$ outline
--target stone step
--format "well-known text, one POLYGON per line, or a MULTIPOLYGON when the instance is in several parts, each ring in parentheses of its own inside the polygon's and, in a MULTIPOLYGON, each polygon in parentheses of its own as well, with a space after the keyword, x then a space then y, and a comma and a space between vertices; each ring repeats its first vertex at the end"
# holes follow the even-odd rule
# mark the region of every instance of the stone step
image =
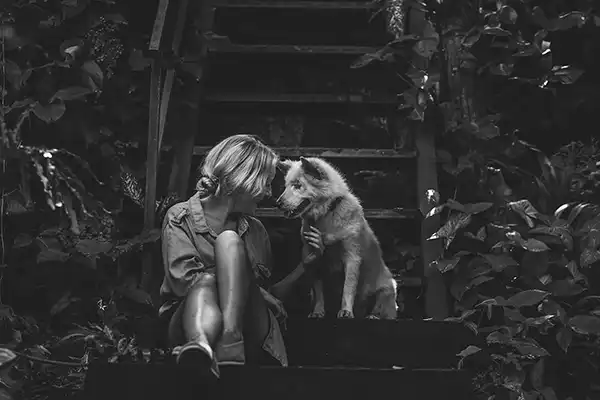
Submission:
POLYGON ((349 320, 327 319, 319 320, 298 318, 288 320, 285 336, 290 365, 333 367, 339 365, 378 368, 402 367, 411 369, 420 368, 456 368, 458 360, 456 354, 469 345, 480 343, 473 332, 461 324, 445 322, 414 320, 379 321, 375 320, 349 320))
POLYGON ((397 396, 403 400, 434 400, 473 399, 470 376, 462 371, 448 370, 416 370, 325 368, 279 367, 221 367, 221 380, 217 383, 203 382, 193 371, 169 364, 97 364, 89 366, 84 389, 84 398, 88 400, 133 400, 164 399, 182 400, 187 399, 239 399, 254 398, 264 400, 329 400, 333 398, 348 400, 382 399, 397 396))

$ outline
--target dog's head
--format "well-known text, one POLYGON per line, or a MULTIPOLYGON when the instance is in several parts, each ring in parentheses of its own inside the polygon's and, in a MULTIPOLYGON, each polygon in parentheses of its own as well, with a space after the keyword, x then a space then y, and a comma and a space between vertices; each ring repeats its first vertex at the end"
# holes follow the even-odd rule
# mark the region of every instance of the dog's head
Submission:
POLYGON ((318 159, 300 157, 299 161, 284 160, 279 164, 279 168, 284 172, 285 178, 285 187, 283 192, 277 200, 277 205, 284 213, 287 218, 299 218, 307 214, 315 205, 320 203, 327 199, 328 195, 326 188, 327 184, 327 175, 318 159))

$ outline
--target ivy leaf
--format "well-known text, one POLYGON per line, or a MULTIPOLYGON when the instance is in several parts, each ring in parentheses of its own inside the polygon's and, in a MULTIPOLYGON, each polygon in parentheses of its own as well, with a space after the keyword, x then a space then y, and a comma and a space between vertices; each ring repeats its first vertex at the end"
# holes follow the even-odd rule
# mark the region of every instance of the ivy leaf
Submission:
POLYGON ((479 203, 467 204, 463 206, 463 212, 470 214, 478 214, 487 210, 493 206, 493 203, 489 202, 483 202, 479 203))
POLYGON ((0 368, 4 368, 5 367, 14 361, 17 357, 15 353, 11 350, 6 348, 0 348, 0 368))
POLYGON ((506 303, 507 306, 512 306, 518 308, 526 306, 530 306, 538 304, 548 296, 550 295, 550 293, 542 290, 533 289, 531 290, 526 290, 518 293, 509 298, 506 303))
POLYGON ((497 331, 490 333, 486 338, 486 343, 491 344, 507 344, 511 342, 512 338, 512 337, 504 333, 499 331, 497 331))
POLYGON ((468 347, 464 349, 460 352, 456 354, 459 357, 464 358, 477 353, 482 350, 482 349, 476 346, 470 345, 468 347))
POLYGON ((551 315, 558 318, 563 322, 567 314, 563 307, 554 301, 549 299, 545 299, 542 303, 540 303, 538 307, 538 311, 542 314, 551 315))
POLYGON ((545 369, 545 358, 541 358, 533 367, 531 371, 530 376, 531 383, 534 389, 539 390, 543 387, 543 377, 545 369))
POLYGON ((566 327, 562 327, 556 335, 556 339, 558 344, 562 350, 566 353, 572 341, 572 332, 570 328, 566 327))
POLYGON ((570 261, 565 267, 568 269, 572 276, 574 282, 578 282, 581 281, 586 282, 587 280, 586 276, 582 274, 579 270, 575 261, 570 261))
POLYGON ((585 291, 585 288, 580 285, 575 283, 573 279, 566 279, 564 280, 556 280, 549 284, 548 288, 554 296, 561 297, 566 297, 575 296, 585 291))
POLYGON ((588 315, 580 315, 572 317, 567 324, 576 332, 581 334, 585 334, 600 335, 600 318, 594 316, 588 315))
POLYGON ((65 100, 72 100, 79 99, 84 97, 88 94, 93 92, 88 88, 75 86, 73 87, 66 88, 58 91, 53 95, 52 100, 56 99, 65 100))
POLYGON ((50 104, 44 106, 38 102, 33 109, 34 114, 43 121, 47 123, 51 123, 56 121, 62 117, 66 111, 66 107, 64 103, 60 103, 50 104))
POLYGON ((83 239, 78 242, 75 247, 80 253, 87 255, 94 255, 103 254, 108 252, 113 248, 113 244, 107 241, 102 240, 88 239, 83 239))
POLYGON ((493 254, 484 254, 483 256, 486 261, 491 265, 494 271, 499 272, 503 271, 506 267, 513 266, 518 266, 519 263, 509 256, 505 254, 501 254, 497 255, 493 254))
POLYGON ((558 399, 554 390, 552 387, 546 387, 538 391, 543 395, 544 399, 545 400, 558 400, 558 399))
POLYGON ((511 32, 502 28, 498 26, 486 26, 483 31, 483 35, 484 34, 495 36, 502 36, 504 37, 511 36, 511 32))

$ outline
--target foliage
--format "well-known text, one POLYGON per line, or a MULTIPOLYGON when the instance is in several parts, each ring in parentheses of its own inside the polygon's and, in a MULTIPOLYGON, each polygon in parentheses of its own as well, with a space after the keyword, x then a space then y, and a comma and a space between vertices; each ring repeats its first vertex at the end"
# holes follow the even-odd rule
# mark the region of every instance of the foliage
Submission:
MULTIPOLYGON (((600 221, 597 207, 584 203, 562 204, 549 214, 542 213, 528 199, 518 199, 507 185, 507 190, 499 197, 492 191, 483 202, 462 204, 451 198, 433 208, 426 217, 444 213, 446 223, 428 240, 443 240, 445 250, 444 255, 432 265, 443 273, 449 286, 457 316, 448 319, 465 325, 482 337, 483 346, 470 346, 458 355, 461 359, 459 365, 477 369, 477 386, 484 397, 507 395, 511 398, 545 399, 594 397, 600 387, 598 357, 600 353, 600 282, 596 271, 600 255, 597 227, 600 221)), ((553 163, 545 159, 550 168, 553 163)), ((546 199, 542 204, 552 203, 546 199)))
MULTIPOLYGON (((151 296, 139 286, 139 250, 144 246, 154 246, 159 236, 157 228, 142 229, 144 155, 148 101, 148 59, 143 50, 149 37, 147 26, 155 14, 134 13, 131 4, 109 0, 28 0, 4 2, 0 15, 0 77, 3 89, 0 113, 0 207, 0 284, 0 334, 4 348, 0 353, 1 397, 45 398, 55 389, 64 395, 80 387, 85 368, 89 360, 104 357, 114 361, 117 355, 137 357, 138 347, 131 339, 140 337, 140 321, 154 315, 151 296), (75 323, 81 326, 77 332, 71 330, 75 323)), ((156 207, 157 221, 178 197, 160 192, 156 207)), ((180 108, 185 102, 183 79, 197 79, 184 71, 173 89, 180 96, 172 104, 180 108)))

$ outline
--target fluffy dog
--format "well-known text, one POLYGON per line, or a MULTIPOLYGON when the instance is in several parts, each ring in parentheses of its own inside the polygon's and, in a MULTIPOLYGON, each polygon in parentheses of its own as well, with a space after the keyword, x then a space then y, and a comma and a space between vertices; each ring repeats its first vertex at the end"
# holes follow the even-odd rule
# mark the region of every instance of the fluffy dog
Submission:
MULTIPOLYGON (((321 231, 323 242, 327 250, 333 250, 336 257, 344 267, 344 277, 341 307, 337 314, 338 318, 353 318, 364 311, 368 318, 379 319, 395 319, 397 315, 397 284, 382 258, 382 251, 378 240, 364 216, 363 208, 358 198, 353 194, 343 176, 336 168, 320 158, 302 158, 298 161, 285 160, 280 164, 285 174, 285 189, 277 201, 277 206, 284 211, 286 218, 302 218, 302 232, 309 230, 312 225, 321 231), (369 308, 370 300, 374 306, 369 308)), ((320 318, 325 315, 325 304, 322 279, 317 278, 313 285, 316 302, 309 317, 320 318)), ((309 250, 303 237, 304 253, 309 250)))

